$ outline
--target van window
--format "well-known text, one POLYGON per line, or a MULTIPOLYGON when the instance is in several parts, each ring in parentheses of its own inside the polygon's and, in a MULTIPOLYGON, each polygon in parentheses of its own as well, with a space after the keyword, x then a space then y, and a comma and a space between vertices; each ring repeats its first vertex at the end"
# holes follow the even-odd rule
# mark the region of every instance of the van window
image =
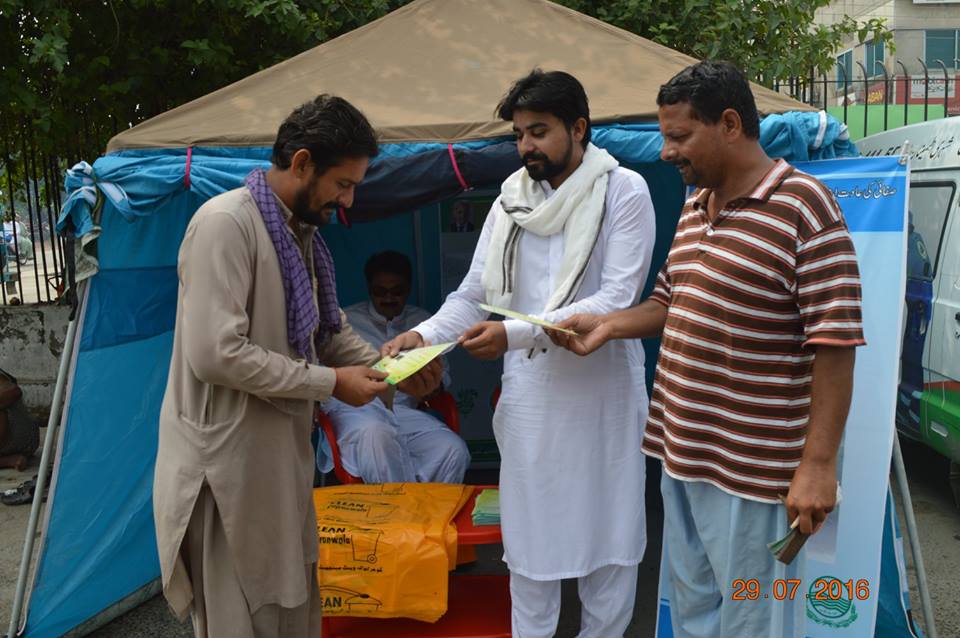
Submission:
POLYGON ((935 275, 939 254, 948 216, 954 201, 956 186, 953 182, 935 182, 911 183, 909 215, 911 226, 908 241, 908 277, 932 279, 935 275))

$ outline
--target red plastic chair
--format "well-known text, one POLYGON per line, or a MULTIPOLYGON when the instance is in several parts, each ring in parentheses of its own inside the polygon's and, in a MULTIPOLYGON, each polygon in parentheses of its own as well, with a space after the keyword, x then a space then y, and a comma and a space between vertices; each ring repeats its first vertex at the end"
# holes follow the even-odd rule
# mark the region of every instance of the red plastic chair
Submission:
POLYGON ((496 575, 453 575, 450 579, 448 598, 448 610, 435 624, 400 618, 394 619, 375 619, 348 617, 322 617, 323 638, 511 638, 511 605, 508 577, 496 575))
MULTIPOLYGON (((351 474, 342 466, 341 455, 337 444, 333 425, 330 419, 320 408, 318 403, 314 417, 315 421, 321 429, 330 447, 334 465, 334 474, 343 485, 354 484, 363 484, 362 479, 351 474)), ((460 418, 454 397, 448 391, 442 390, 418 405, 418 409, 432 409, 440 414, 443 421, 453 432, 460 434, 460 418)))
POLYGON ((498 383, 493 392, 490 400, 491 408, 495 411, 498 404, 501 393, 502 388, 501 384, 498 383))

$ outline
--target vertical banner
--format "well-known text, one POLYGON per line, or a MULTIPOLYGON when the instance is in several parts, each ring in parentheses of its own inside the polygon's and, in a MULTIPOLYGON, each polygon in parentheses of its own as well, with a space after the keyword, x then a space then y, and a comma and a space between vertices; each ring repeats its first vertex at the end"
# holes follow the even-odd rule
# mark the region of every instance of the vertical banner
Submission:
MULTIPOLYGON (((837 470, 844 498, 818 533, 809 539, 798 561, 805 558, 803 581, 794 593, 794 604, 805 606, 805 636, 809 638, 873 638, 879 600, 881 551, 884 535, 884 517, 895 423, 906 270, 906 221, 910 169, 896 157, 829 160, 796 164, 797 168, 820 179, 830 188, 842 210, 854 242, 862 280, 864 329, 867 345, 857 349, 853 396, 837 470)), ((660 578, 660 601, 657 626, 657 638, 673 638, 666 582, 669 577, 665 556, 668 551, 683 551, 682 546, 669 546, 670 537, 665 529, 660 578)), ((761 592, 759 600, 742 604, 765 604, 763 597, 788 592, 792 588, 781 588, 779 592, 761 592)))

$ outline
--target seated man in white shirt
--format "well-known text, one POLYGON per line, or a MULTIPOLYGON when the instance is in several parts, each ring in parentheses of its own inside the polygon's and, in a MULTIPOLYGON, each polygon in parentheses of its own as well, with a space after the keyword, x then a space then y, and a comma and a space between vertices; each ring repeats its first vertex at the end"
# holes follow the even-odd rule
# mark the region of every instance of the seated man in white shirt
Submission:
MULTIPOLYGON (((397 391, 393 413, 378 399, 360 407, 353 407, 332 398, 322 408, 331 419, 344 468, 367 483, 404 482, 428 482, 461 483, 471 457, 464 441, 443 423, 429 413, 417 409, 417 399, 397 391)), ((412 283, 411 261, 404 255, 393 250, 372 255, 364 267, 370 299, 344 309, 354 330, 376 348, 430 317, 428 312, 418 307, 405 305, 412 283)), ((318 446, 317 461, 320 470, 327 473, 333 468, 325 445, 318 446)), ((449 384, 449 379, 445 373, 444 383, 449 384)))

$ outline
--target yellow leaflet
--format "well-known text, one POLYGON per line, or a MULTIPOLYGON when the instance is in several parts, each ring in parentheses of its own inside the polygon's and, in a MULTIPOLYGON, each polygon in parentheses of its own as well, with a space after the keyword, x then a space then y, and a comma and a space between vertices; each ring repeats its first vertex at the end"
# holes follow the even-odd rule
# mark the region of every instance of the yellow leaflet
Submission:
POLYGON ((576 332, 572 330, 558 327, 556 324, 531 316, 523 314, 507 309, 480 303, 479 307, 486 311, 519 320, 532 324, 566 333, 576 336, 576 332))
POLYGON ((458 344, 451 342, 403 351, 392 357, 385 357, 371 367, 375 370, 382 371, 388 374, 385 382, 394 385, 413 375, 434 359, 453 349, 458 344))

